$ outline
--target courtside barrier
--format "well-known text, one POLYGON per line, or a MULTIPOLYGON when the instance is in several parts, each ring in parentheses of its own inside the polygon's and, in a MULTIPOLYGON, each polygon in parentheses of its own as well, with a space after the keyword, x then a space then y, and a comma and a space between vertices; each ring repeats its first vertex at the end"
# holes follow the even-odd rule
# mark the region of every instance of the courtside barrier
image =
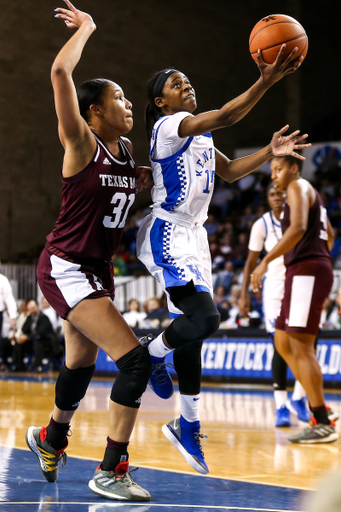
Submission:
MULTIPOLYGON (((202 373, 203 379, 226 382, 271 382, 271 364, 273 353, 273 342, 263 331, 250 329, 239 329, 227 331, 220 331, 213 337, 206 340, 203 345, 202 354, 202 373)), ((334 386, 341 385, 341 331, 321 331, 317 347, 317 355, 322 371, 325 383, 334 386)), ((117 368, 115 364, 104 352, 100 350, 96 366, 96 372, 116 372, 117 368)), ((145 335, 150 332, 156 335, 161 331, 135 331, 138 337, 145 335)), ((288 379, 293 381, 293 375, 288 369, 288 379)), ((172 353, 165 359, 172 364, 172 353)), ((170 369, 170 373, 174 373, 174 369, 170 369)))

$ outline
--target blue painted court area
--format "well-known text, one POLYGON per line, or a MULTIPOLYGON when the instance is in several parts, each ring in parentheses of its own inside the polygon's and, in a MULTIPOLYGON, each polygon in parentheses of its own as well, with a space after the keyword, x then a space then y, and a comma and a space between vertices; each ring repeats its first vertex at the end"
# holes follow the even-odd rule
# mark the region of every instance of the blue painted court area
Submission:
POLYGON ((303 493, 295 489, 249 483, 156 470, 141 468, 132 475, 138 484, 148 489, 152 496, 152 501, 148 503, 126 503, 107 500, 93 494, 88 488, 87 483, 92 478, 97 462, 69 457, 67 465, 60 469, 58 483, 46 483, 39 469, 35 456, 28 451, 1 447, 0 452, 0 512, 33 512, 37 511, 52 512, 105 512, 116 508, 121 512, 167 512, 198 512, 227 511, 251 512, 270 511, 300 511, 303 493))

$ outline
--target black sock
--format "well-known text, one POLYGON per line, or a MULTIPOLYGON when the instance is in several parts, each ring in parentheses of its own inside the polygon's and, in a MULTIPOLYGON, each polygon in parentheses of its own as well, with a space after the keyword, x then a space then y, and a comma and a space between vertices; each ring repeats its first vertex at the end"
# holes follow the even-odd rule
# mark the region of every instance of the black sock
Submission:
POLYGON ((102 464, 102 469, 105 471, 114 471, 119 463, 127 461, 129 457, 127 449, 129 442, 118 442, 114 441, 107 436, 107 445, 102 464))
POLYGON ((327 410, 324 404, 323 406, 317 407, 315 408, 311 407, 311 410, 318 424, 330 424, 330 419, 329 421, 327 410))
POLYGON ((51 416, 50 422, 46 429, 47 435, 46 439, 49 444, 57 451, 65 447, 67 435, 70 427, 70 423, 57 423, 51 416))

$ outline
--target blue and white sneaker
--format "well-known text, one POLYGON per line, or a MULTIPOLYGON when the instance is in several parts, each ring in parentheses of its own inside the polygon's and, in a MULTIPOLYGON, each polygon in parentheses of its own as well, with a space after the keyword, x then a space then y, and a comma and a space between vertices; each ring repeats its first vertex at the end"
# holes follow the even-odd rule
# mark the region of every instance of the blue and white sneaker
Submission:
POLYGON ((290 417, 290 412, 288 408, 284 405, 282 405, 276 412, 276 421, 275 426, 278 427, 289 427, 291 426, 290 417))
MULTIPOLYGON (((165 362, 165 357, 159 358, 151 356, 151 372, 148 384, 149 388, 159 397, 163 399, 169 399, 173 395, 174 391, 174 387, 172 379, 170 375, 167 370, 167 366, 169 367, 173 365, 165 362)), ((140 339, 139 341, 141 345, 148 346, 154 338, 153 334, 148 334, 148 335, 140 339)))
POLYGON ((309 410, 307 409, 306 402, 305 398, 304 397, 299 400, 290 400, 290 401, 288 405, 289 410, 297 416, 300 421, 307 422, 307 424, 310 420, 311 414, 309 410))
POLYGON ((180 452, 193 469, 202 474, 207 474, 209 470, 204 458, 204 454, 200 442, 200 438, 207 438, 207 436, 200 433, 200 421, 192 422, 188 422, 182 416, 174 420, 167 424, 163 425, 162 430, 164 434, 180 452))

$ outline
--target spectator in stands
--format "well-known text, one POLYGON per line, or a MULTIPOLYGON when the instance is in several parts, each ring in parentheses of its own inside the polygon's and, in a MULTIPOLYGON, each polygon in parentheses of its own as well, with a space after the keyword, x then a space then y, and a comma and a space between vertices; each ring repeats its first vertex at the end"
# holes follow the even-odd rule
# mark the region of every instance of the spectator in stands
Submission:
POLYGON ((22 330, 23 326, 26 321, 28 315, 27 308, 27 300, 22 300, 19 306, 18 311, 19 315, 16 320, 13 336, 11 338, 11 343, 13 347, 13 363, 10 371, 26 371, 25 358, 28 358, 29 354, 32 350, 31 343, 26 341, 21 337, 23 333, 22 330))
POLYGON ((231 234, 226 231, 223 234, 219 241, 219 247, 221 252, 226 260, 230 260, 233 250, 231 239, 232 238, 231 234))
POLYGON ((219 285, 215 288, 213 296, 214 303, 218 306, 224 301, 227 301, 227 293, 223 285, 219 285))
MULTIPOLYGON (((17 307, 15 299, 13 293, 11 284, 6 276, 0 273, 0 336, 1 338, 2 330, 3 314, 6 309, 10 320, 10 325, 13 329, 15 325, 15 320, 17 316, 17 307)), ((1 261, 0 264, 1 267, 1 261)))
POLYGON ((145 318, 142 323, 143 328, 147 329, 151 328, 152 329, 158 329, 170 323, 168 308, 162 307, 160 299, 156 297, 152 297, 154 298, 149 299, 147 303, 147 314, 145 318))
POLYGON ((218 208, 222 217, 226 216, 228 212, 229 204, 233 199, 234 194, 233 193, 233 188, 230 186, 226 186, 226 182, 222 180, 217 180, 213 196, 211 201, 211 205, 218 208))
POLYGON ((56 336, 50 321, 48 317, 39 310, 38 302, 34 299, 30 299, 27 304, 28 316, 22 328, 23 333, 19 338, 19 344, 28 343, 25 347, 33 349, 33 354, 32 369, 42 373, 45 361, 54 356, 53 348, 56 341, 56 336))
POLYGON ((224 255, 220 249, 220 247, 218 243, 216 235, 212 235, 209 240, 209 245, 212 263, 212 271, 214 272, 221 269, 222 268, 225 261, 225 259, 224 255))
POLYGON ((208 214, 208 217, 204 225, 205 228, 209 237, 214 234, 215 234, 219 226, 219 224, 217 220, 216 220, 214 216, 210 211, 208 214))
POLYGON ((140 325, 147 315, 147 313, 143 312, 140 311, 140 305, 138 301, 136 299, 132 298, 129 302, 129 308, 128 312, 123 313, 123 317, 130 327, 140 327, 140 325))
POLYGON ((0 371, 7 371, 12 361, 12 354, 13 350, 12 345, 10 339, 13 332, 11 327, 10 320, 6 309, 3 313, 3 317, 2 330, 0 338, 0 371))
POLYGON ((59 315, 57 313, 48 302, 46 298, 43 295, 41 302, 41 310, 49 319, 54 330, 58 337, 62 332, 63 322, 59 315))
POLYGON ((238 234, 238 241, 236 245, 234 246, 230 256, 235 266, 240 266, 244 265, 248 255, 248 235, 243 232, 238 234))
POLYGON ((339 293, 336 293, 334 298, 332 301, 328 296, 324 302, 322 311, 321 316, 320 324, 320 328, 325 329, 341 329, 340 316, 340 298, 339 293))
POLYGON ((237 306, 240 298, 241 297, 242 287, 240 284, 235 284, 231 286, 230 293, 228 297, 228 299, 232 307, 237 306))
POLYGON ((127 266, 123 258, 119 254, 115 254, 112 256, 112 260, 114 271, 114 276, 123 276, 127 275, 127 266))
POLYGON ((224 266, 224 270, 218 272, 214 285, 214 291, 216 291, 217 287, 221 285, 224 287, 225 294, 228 294, 231 286, 233 282, 235 275, 233 263, 231 261, 227 261, 224 266))
POLYGON ((237 319, 239 315, 239 310, 238 301, 233 304, 233 305, 227 301, 223 301, 220 305, 226 304, 230 304, 230 309, 228 310, 229 314, 228 318, 221 322, 219 328, 222 329, 236 329, 238 328, 237 319))

